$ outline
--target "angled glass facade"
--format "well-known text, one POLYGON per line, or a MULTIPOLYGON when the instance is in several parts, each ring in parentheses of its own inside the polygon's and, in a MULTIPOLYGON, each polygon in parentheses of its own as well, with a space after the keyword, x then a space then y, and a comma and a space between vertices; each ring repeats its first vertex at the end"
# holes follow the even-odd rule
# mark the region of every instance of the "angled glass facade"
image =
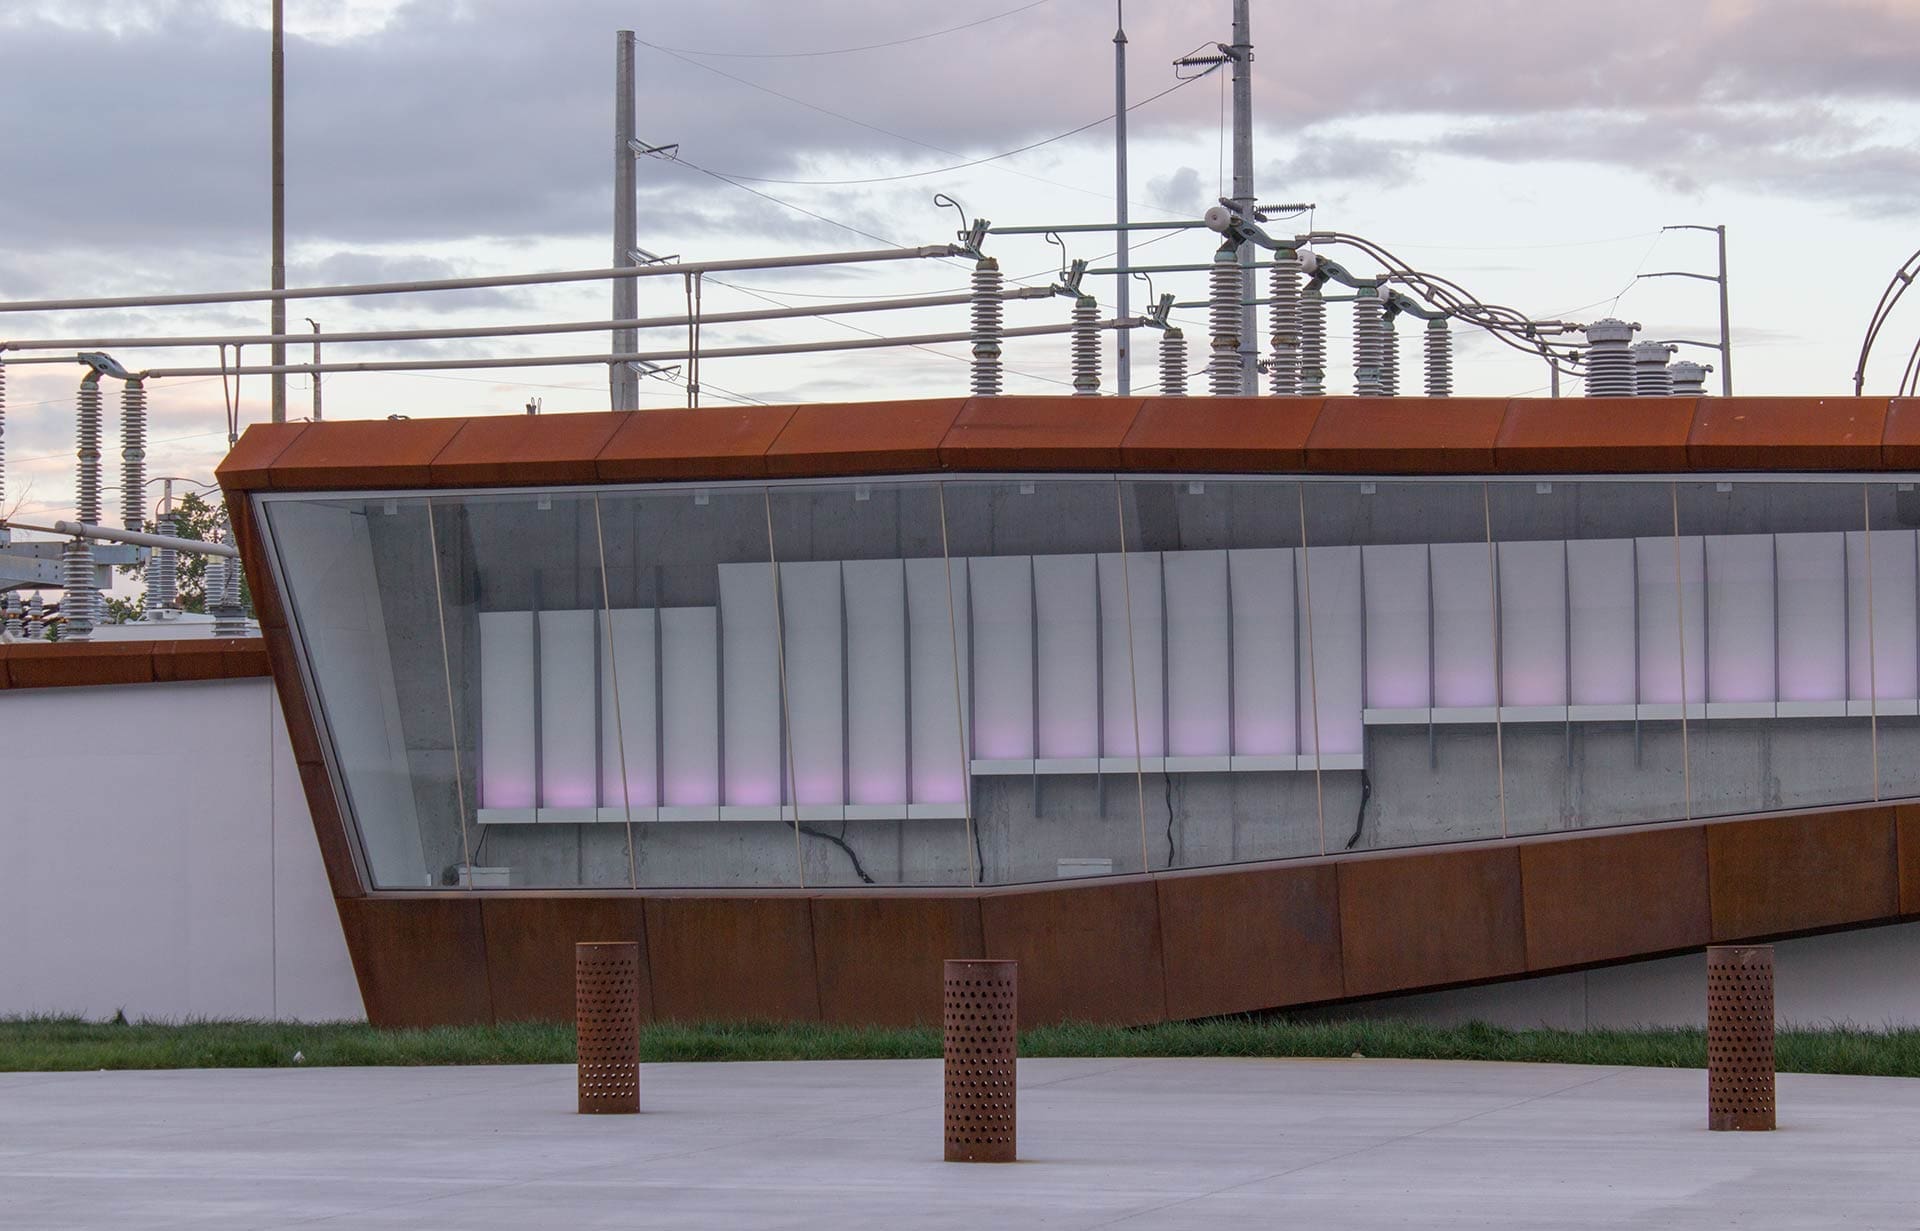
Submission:
POLYGON ((1848 476, 1456 478, 1197 477, 1093 474, 874 479, 253 497, 368 886, 374 889, 888 887, 1018 884, 1871 800, 1915 793, 1920 733, 1920 503, 1908 484, 1848 476))

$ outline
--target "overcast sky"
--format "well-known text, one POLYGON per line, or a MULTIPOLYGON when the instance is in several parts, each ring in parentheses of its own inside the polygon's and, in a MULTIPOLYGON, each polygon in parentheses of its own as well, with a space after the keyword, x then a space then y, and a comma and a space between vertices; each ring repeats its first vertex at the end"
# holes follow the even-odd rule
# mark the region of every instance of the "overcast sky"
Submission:
MULTIPOLYGON (((945 241, 958 216, 931 203, 943 191, 997 223, 1099 222, 1113 214, 1112 124, 962 170, 944 171, 1098 121, 1112 111, 1113 0, 1046 0, 966 29, 935 32, 1019 8, 1024 0, 618 3, 602 0, 288 0, 288 253, 293 284, 599 266, 609 257, 613 31, 637 30, 640 135, 679 145, 683 163, 640 162, 640 244, 700 259, 945 241)), ((1678 278, 1634 283, 1636 272, 1712 268, 1712 237, 1659 231, 1670 223, 1728 224, 1738 392, 1842 393, 1879 288, 1917 244, 1911 209, 1920 185, 1920 4, 1910 0, 1621 0, 1599 7, 1512 0, 1254 0, 1256 183, 1262 201, 1313 201, 1313 225, 1368 235, 1418 264, 1539 317, 1623 315, 1655 337, 1710 338, 1717 327, 1712 285, 1678 278)), ((268 49, 265 0, 7 0, 0 8, 0 299, 264 286, 268 259, 268 49)), ((1217 73, 1131 113, 1134 218, 1192 218, 1225 190, 1224 82, 1217 73)), ((963 392, 964 347, 713 362, 702 369, 709 397, 785 401, 963 392)), ((549 410, 605 408, 603 369, 328 378, 328 417, 510 412, 537 396, 549 410)), ((57 516, 70 500, 73 371, 14 367, 10 377, 7 504, 57 516)), ((328 330, 604 317, 605 285, 290 305, 293 327, 311 312, 328 330)), ((964 263, 924 262, 844 271, 731 276, 704 286, 706 310, 961 288, 964 263)), ((1127 13, 1133 103, 1174 86, 1173 58, 1229 35, 1229 1, 1131 3, 1127 13)), ((205 478, 224 447, 223 387, 216 380, 156 382, 153 468, 205 478)), ((0 318, 0 337, 265 328, 265 307, 0 318)), ((708 345, 964 329, 964 308, 707 330, 708 345)), ((1457 365, 1459 392, 1504 395, 1542 391, 1544 365, 1463 335, 1457 365)), ((336 348, 334 359, 595 350, 604 339, 578 334, 544 341, 336 348)), ((1061 392, 1068 373, 1064 338, 1009 347, 1009 391, 1061 392)), ((1042 241, 1007 238, 991 245, 1009 273, 1044 283, 1059 254, 1042 241)), ((1135 259, 1204 262, 1213 247, 1203 235, 1168 234, 1135 259)), ((1893 333, 1868 388, 1890 390, 1920 315, 1893 333)), ((1064 321, 1066 301, 1010 304, 1009 324, 1064 321)), ((205 350, 122 353, 129 366, 216 362, 205 350)), ((643 315, 684 308, 681 286, 643 283, 643 315)), ((249 377, 238 389, 242 421, 266 417, 267 381, 249 377)), ((1330 388, 1349 389, 1344 319, 1335 314, 1330 388)), ((1071 235, 1071 255, 1104 260, 1110 236, 1071 235)), ((683 404, 679 385, 647 380, 645 404, 683 404)), ((1134 387, 1152 386, 1151 338, 1141 338, 1134 387)), ((1163 276, 1155 288, 1200 298, 1198 277, 1163 276)), ((673 347, 684 334, 644 334, 642 347, 673 347)), ((289 402, 304 414, 309 385, 294 377, 289 402)))

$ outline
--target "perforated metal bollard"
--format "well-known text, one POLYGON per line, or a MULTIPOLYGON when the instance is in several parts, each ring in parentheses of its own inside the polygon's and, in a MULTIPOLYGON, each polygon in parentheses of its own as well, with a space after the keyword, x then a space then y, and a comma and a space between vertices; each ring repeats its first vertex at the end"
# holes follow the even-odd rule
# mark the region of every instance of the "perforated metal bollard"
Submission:
POLYGON ((579 1114, 633 1114, 639 1112, 638 1034, 639 1026, 639 954, 637 942, 581 942, 576 944, 576 991, 575 995, 579 1114))
POLYGON ((1013 1162, 1016 1156, 1017 962, 1009 960, 947 960, 944 969, 945 1160, 961 1162, 1013 1162))
POLYGON ((1773 972, 1772 946, 1716 946, 1707 948, 1708 1012, 1707 1028, 1709 1129, 1716 1131, 1768 1131, 1776 1127, 1773 972))

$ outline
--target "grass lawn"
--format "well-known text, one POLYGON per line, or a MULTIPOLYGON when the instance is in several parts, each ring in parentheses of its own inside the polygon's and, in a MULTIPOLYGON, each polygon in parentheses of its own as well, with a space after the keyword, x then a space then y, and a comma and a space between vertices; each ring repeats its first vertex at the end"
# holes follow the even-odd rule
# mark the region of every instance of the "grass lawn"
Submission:
MULTIPOLYGON (((95 1022, 69 1017, 0 1018, 0 1072, 221 1067, 292 1067, 298 1052, 307 1066, 570 1063, 576 1059, 571 1025, 535 1023, 386 1031, 356 1023, 299 1024, 249 1021, 95 1022)), ((1390 1021, 1306 1022, 1274 1017, 1242 1017, 1131 1028, 1072 1023, 1027 1031, 1020 1040, 1023 1057, 1351 1057, 1518 1061, 1666 1067, 1705 1067, 1704 1033, 1686 1029, 1572 1031, 1503 1029, 1482 1025, 1435 1027, 1390 1021)), ((938 1058, 942 1051, 938 1028, 863 1028, 745 1023, 697 1025, 657 1024, 643 1028, 640 1044, 642 1061, 699 1061, 938 1058)), ((1920 1076, 1920 1030, 1874 1031, 1828 1027, 1780 1031, 1777 1043, 1778 1068, 1785 1072, 1920 1076)))

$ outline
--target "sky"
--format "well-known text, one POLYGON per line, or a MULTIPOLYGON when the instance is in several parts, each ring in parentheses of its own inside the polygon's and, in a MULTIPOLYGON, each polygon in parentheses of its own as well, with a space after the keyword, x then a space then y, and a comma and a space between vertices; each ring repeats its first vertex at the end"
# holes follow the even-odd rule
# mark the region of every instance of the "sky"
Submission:
MULTIPOLYGON (((287 248, 290 286, 605 266, 611 253, 614 31, 636 30, 638 133, 679 153, 638 163, 639 244, 655 253, 710 259, 946 242, 960 223, 936 192, 1001 225, 1095 223, 1114 217, 1113 0, 623 2, 564 0, 287 0, 287 248)), ((1345 230, 1537 318, 1637 320, 1645 337, 1713 339, 1718 315, 1711 283, 1636 274, 1714 269, 1713 236, 1663 225, 1726 224, 1737 393, 1848 393, 1859 341, 1882 287, 1916 246, 1910 204, 1920 193, 1920 0, 1618 0, 1603 8, 1508 0, 1253 0, 1255 185, 1261 202, 1312 202, 1312 213, 1273 228, 1345 230)), ((251 288, 267 284, 269 51, 266 0, 9 0, 0 10, 0 300, 251 288)), ((1127 5, 1132 218, 1192 219, 1228 189, 1225 73, 1180 85, 1171 61, 1229 38, 1230 0, 1127 5)), ((326 417, 417 416, 605 409, 603 367, 325 377, 326 417)), ((965 346, 705 362, 702 400, 781 402, 964 393, 965 346)), ((63 516, 71 503, 75 368, 14 367, 9 374, 5 507, 26 520, 63 516)), ((330 331, 605 318, 606 283, 291 304, 291 327, 310 315, 330 331)), ((229 400, 243 425, 268 416, 267 378, 154 380, 149 472, 206 481, 225 447, 229 400)), ((722 311, 963 289, 968 262, 931 261, 710 277, 700 307, 722 311)), ((0 338, 266 330, 266 305, 0 316, 0 338)), ((702 329, 706 346, 965 331, 964 307, 702 329)), ((1480 336, 1457 335, 1459 394, 1543 394, 1546 367, 1480 336)), ((335 346, 334 360, 574 353, 604 345, 594 336, 335 346)), ((1060 336, 1009 343, 1007 392, 1067 392, 1067 342, 1060 336)), ((1009 276, 1045 286, 1061 251, 1033 236, 989 240, 1009 276)), ((1204 232, 1138 233, 1135 262, 1205 263, 1215 243, 1204 232)), ((1869 372, 1868 391, 1891 391, 1920 322, 1919 304, 1895 321, 1869 372)), ((218 364, 214 350, 115 350, 129 368, 218 364)), ((686 310, 679 279, 641 283, 642 316, 686 310)), ((1346 320, 1331 312, 1330 391, 1351 389, 1346 320)), ((1009 325, 1064 323, 1065 299, 1008 304, 1009 325)), ((1069 234, 1067 255, 1107 263, 1112 234, 1069 234)), ((646 379, 642 405, 685 405, 682 382, 646 379)), ((1136 340, 1134 391, 1152 389, 1154 341, 1136 340)), ((1200 275, 1160 274, 1152 289, 1203 298, 1200 275)), ((1177 311, 1201 364, 1204 311, 1177 311)), ((309 379, 289 378, 290 413, 310 414, 309 379)), ((684 330, 644 333, 642 349, 674 349, 684 330)), ((1114 286, 1089 283, 1111 311, 1114 286)))

